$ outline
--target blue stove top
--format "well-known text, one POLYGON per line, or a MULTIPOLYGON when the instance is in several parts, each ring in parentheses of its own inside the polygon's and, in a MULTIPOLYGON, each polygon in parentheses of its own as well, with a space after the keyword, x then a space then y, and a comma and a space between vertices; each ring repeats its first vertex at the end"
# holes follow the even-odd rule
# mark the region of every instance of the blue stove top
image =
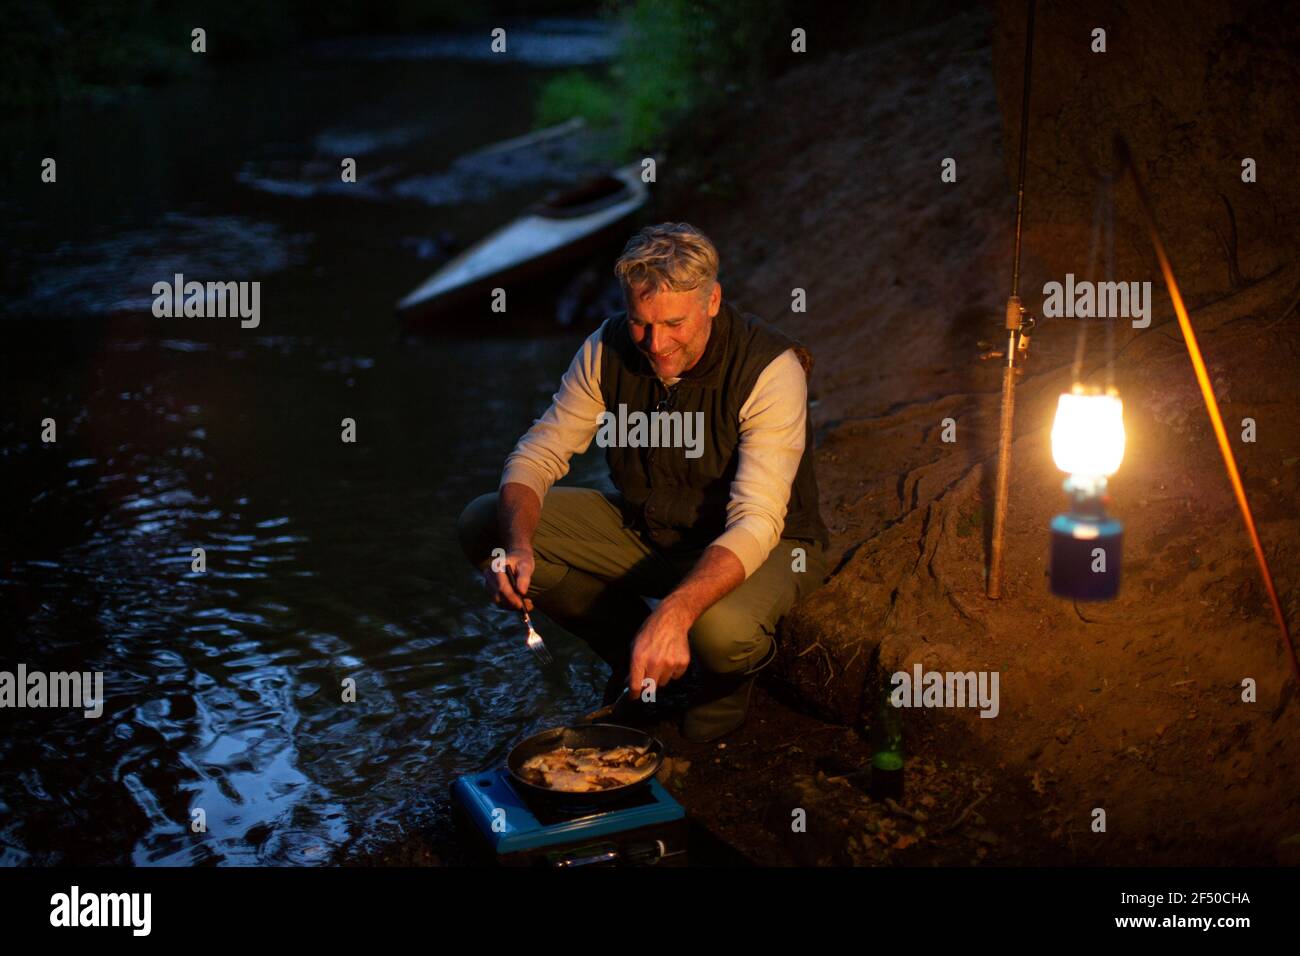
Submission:
POLYGON ((515 791, 503 767, 483 772, 461 776, 451 786, 452 797, 467 813, 475 827, 496 853, 502 855, 608 836, 650 825, 668 823, 686 818, 685 809, 654 779, 631 801, 567 816, 533 807, 515 791))

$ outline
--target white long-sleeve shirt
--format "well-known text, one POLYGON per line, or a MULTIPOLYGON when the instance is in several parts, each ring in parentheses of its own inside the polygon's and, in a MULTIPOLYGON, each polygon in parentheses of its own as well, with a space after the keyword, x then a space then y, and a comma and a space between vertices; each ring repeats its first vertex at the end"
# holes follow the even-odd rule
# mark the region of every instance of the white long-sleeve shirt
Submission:
MULTIPOLYGON (((729 549, 741 561, 747 578, 764 562, 781 537, 792 487, 805 446, 807 406, 807 378, 794 349, 787 349, 765 367, 739 411, 739 459, 730 490, 725 529, 711 544, 729 549)), ((543 502, 550 486, 568 473, 570 458, 587 450, 598 429, 600 416, 606 409, 600 386, 602 339, 608 320, 585 340, 565 373, 549 408, 530 428, 507 458, 499 486, 515 481, 532 489, 543 502)), ((665 379, 664 384, 673 385, 679 379, 665 379)))

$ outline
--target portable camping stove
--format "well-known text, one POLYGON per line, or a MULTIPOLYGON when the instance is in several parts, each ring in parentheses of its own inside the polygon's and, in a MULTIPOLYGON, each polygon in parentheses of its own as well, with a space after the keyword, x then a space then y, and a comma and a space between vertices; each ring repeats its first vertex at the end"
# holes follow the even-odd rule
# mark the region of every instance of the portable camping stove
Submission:
POLYGON ((456 778, 451 788, 452 803, 473 844, 497 865, 569 867, 584 865, 686 865, 687 825, 685 809, 654 779, 619 803, 584 809, 560 810, 523 797, 511 786, 509 776, 504 767, 456 778))

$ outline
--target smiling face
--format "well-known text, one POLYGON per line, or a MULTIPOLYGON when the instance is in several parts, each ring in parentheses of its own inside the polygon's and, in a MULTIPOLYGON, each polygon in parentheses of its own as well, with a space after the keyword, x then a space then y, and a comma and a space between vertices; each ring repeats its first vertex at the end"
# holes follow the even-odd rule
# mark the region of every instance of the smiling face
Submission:
POLYGON ((677 292, 663 290, 643 298, 625 289, 630 335, 637 348, 645 354, 656 375, 662 379, 678 377, 697 363, 705 351, 712 325, 712 320, 719 310, 721 298, 721 285, 715 281, 708 296, 702 297, 699 289, 677 292))

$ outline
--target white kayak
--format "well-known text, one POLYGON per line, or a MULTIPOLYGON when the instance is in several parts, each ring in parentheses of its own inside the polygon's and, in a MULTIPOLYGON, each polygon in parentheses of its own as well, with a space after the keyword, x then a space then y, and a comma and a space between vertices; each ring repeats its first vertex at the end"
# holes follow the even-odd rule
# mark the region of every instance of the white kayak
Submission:
POLYGON ((488 308, 490 289, 530 280, 597 251, 627 227, 649 199, 649 191, 641 176, 641 165, 639 161, 614 170, 612 174, 591 179, 566 192, 548 197, 528 209, 525 215, 492 232, 439 268, 432 276, 398 303, 397 310, 407 320, 426 320, 434 314, 465 304, 481 294, 484 309, 488 308))

